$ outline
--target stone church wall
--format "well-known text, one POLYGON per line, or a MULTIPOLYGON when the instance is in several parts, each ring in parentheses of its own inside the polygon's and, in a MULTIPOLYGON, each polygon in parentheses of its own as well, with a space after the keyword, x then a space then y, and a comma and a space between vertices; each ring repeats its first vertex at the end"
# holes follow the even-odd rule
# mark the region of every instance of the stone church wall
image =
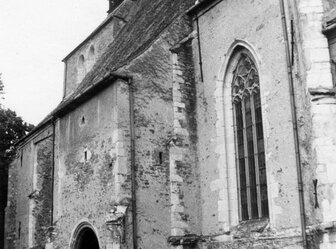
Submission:
POLYGON ((9 249, 15 248, 16 238, 16 207, 17 203, 18 187, 17 189, 18 181, 17 175, 18 171, 17 163, 17 157, 10 165, 8 171, 8 189, 7 206, 5 212, 5 248, 11 248, 9 249))
POLYGON ((63 60, 65 64, 64 89, 64 97, 68 96, 76 89, 78 85, 105 51, 109 44, 113 42, 118 33, 134 14, 137 8, 136 2, 130 0, 125 1, 112 12, 87 39, 74 50, 63 60), (81 57, 84 59, 81 63, 81 57))
MULTIPOLYGON (((134 51, 130 49, 141 35, 146 34, 146 27, 128 28, 120 39, 128 45, 115 41, 84 81, 84 88, 90 86, 111 71, 130 77, 134 90, 135 168, 136 210, 131 210, 131 158, 129 88, 128 82, 121 80, 112 81, 105 89, 58 117, 55 124, 55 168, 52 227, 47 227, 51 220, 50 187, 52 146, 52 127, 47 127, 20 146, 17 162, 10 170, 11 180, 10 188, 21 189, 10 194, 7 218, 14 217, 8 224, 8 248, 34 248, 46 243, 47 237, 42 236, 42 230, 50 228, 54 236, 49 246, 53 248, 73 248, 76 238, 76 229, 83 224, 89 224, 96 234, 101 248, 111 248, 113 243, 106 225, 108 215, 116 205, 127 205, 125 239, 120 248, 132 248, 132 211, 137 213, 137 248, 187 248, 190 241, 196 240, 199 248, 302 248, 302 243, 297 170, 285 46, 279 1, 258 0, 254 1, 218 0, 199 12, 196 20, 184 15, 168 22, 150 24, 160 26, 153 30, 154 39, 142 38, 134 51), (265 144, 268 191, 269 219, 242 221, 239 216, 231 94, 232 66, 230 58, 242 46, 254 57, 259 76, 265 144), (123 57, 125 51, 125 58, 115 62, 110 58, 123 57)), ((323 12, 333 7, 332 1, 315 0, 313 4, 306 0, 299 0, 286 5, 287 24, 294 23, 293 70, 305 198, 307 230, 309 246, 331 246, 335 244, 333 231, 335 218, 334 184, 335 144, 333 135, 336 112, 330 70, 327 39, 322 33, 323 12), (318 189, 314 188, 313 180, 318 180, 318 189), (316 208, 316 199, 320 205, 316 208)), ((81 54, 88 55, 93 44, 98 57, 113 39, 113 20, 100 33, 83 43, 67 60, 65 96, 69 96, 77 86, 78 60, 81 54)), ((139 19, 154 12, 152 7, 137 13, 139 19)), ((125 1, 131 12, 134 1, 125 1)), ((150 2, 142 1, 143 7, 150 2)), ((139 24, 132 19, 134 26, 139 24)))
POLYGON ((11 166, 9 170, 9 199, 8 206, 6 210, 6 219, 7 223, 6 234, 6 248, 38 248, 45 245, 46 241, 45 233, 51 225, 52 187, 52 183, 51 179, 52 175, 52 127, 47 127, 39 133, 27 141, 18 149, 17 158, 11 166))
POLYGON ((169 248, 168 237, 178 235, 176 231, 195 233, 199 233, 199 200, 197 182, 195 180, 197 176, 194 149, 196 140, 195 135, 196 129, 194 121, 192 121, 195 109, 194 102, 186 103, 195 100, 194 95, 187 96, 193 91, 193 74, 190 55, 184 57, 182 51, 180 59, 181 67, 177 73, 177 65, 173 53, 170 49, 191 32, 191 24, 187 18, 183 17, 176 20, 164 30, 157 40, 139 56, 117 71, 133 76, 134 92, 136 151, 136 179, 137 189, 136 193, 138 225, 138 248, 169 248), (182 77, 183 71, 187 70, 183 65, 182 60, 189 58, 188 75, 182 77), (183 89, 178 90, 178 84, 184 85, 186 83, 183 89), (175 136, 183 132, 183 136, 175 136), (174 185, 173 181, 180 181, 174 185))
MULTIPOLYGON (((184 232, 199 233, 199 192, 196 186, 195 141, 195 120, 187 114, 194 115, 195 109, 194 96, 188 97, 188 92, 193 93, 193 71, 187 72, 192 65, 192 60, 183 64, 190 56, 190 48, 187 56, 180 54, 179 63, 185 75, 182 80, 188 83, 181 90, 184 99, 173 99, 173 90, 179 83, 173 71, 175 61, 170 49, 192 31, 189 18, 185 17, 165 22, 163 27, 156 23, 156 38, 146 42, 137 52, 137 56, 133 57, 118 72, 132 77, 134 88, 135 158, 138 243, 140 248, 169 248, 168 237, 173 235, 172 226, 186 225, 184 232), (181 189, 176 193, 170 184, 172 164, 170 157, 172 147, 184 149, 186 155, 191 152, 189 156, 174 161, 183 180, 181 189), (180 127, 191 133, 185 137, 185 147, 174 147, 176 132, 180 127), (177 202, 183 205, 184 210, 175 209, 174 218, 171 214, 172 206, 177 207, 177 202), (183 112, 184 118, 180 124, 177 112, 183 112), (181 100, 189 103, 186 108, 182 106, 181 100), (171 198, 173 191, 176 198, 171 198)), ((55 127, 55 167, 52 242, 47 244, 48 248, 71 248, 76 239, 76 229, 83 224, 89 224, 96 234, 102 248, 111 246, 110 234, 106 226, 106 217, 114 206, 121 203, 129 206, 126 221, 126 238, 121 248, 131 248, 132 226, 130 203, 130 153, 129 100, 127 83, 122 80, 115 82, 111 82, 110 86, 56 120, 55 127)), ((189 4, 183 3, 183 9, 189 4)), ((170 4, 165 3, 165 9, 170 4)))
MULTIPOLYGON (((130 201, 130 148, 128 90, 127 83, 122 81, 112 82, 109 87, 57 121, 56 136, 57 145, 56 152, 56 165, 55 188, 55 208, 54 219, 56 230, 54 248, 65 248, 75 239, 73 235, 75 229, 83 222, 87 222, 94 227, 100 243, 105 246, 109 237, 105 222, 108 214, 115 205, 121 203, 129 205, 130 201)), ((128 243, 131 243, 130 223, 129 220, 126 234, 128 243)))
MULTIPOLYGON (((89 39, 88 41, 75 51, 73 53, 70 57, 65 60, 65 68, 64 97, 69 96, 75 89, 82 80, 87 72, 91 69, 93 65, 96 61, 103 53, 108 45, 112 42, 114 38, 113 33, 116 21, 109 21, 103 28, 100 32, 89 39), (82 67, 80 72, 80 56, 83 56, 84 59, 82 67), (90 50, 94 49, 94 54, 92 55, 90 50), (88 58, 92 56, 94 58, 88 58)), ((121 20, 117 20, 118 22, 121 20)))
POLYGON ((325 28, 325 21, 329 20, 329 14, 335 11, 336 6, 334 1, 314 0, 316 1, 299 0, 297 3, 291 2, 288 7, 289 17, 294 20, 295 34, 295 63, 294 69, 298 95, 297 99, 299 116, 298 121, 301 126, 299 131, 304 160, 303 169, 307 228, 307 232, 310 244, 318 248, 332 248, 336 245, 335 236, 334 223, 336 219, 335 208, 336 203, 333 197, 336 190, 334 186, 336 181, 335 176, 335 153, 336 149, 335 136, 335 114, 336 110, 335 105, 334 85, 332 80, 330 51, 331 47, 328 46, 328 35, 323 33, 323 28, 325 28))
MULTIPOLYGON (((280 9, 278 1, 219 1, 211 10, 206 8, 198 14, 199 20, 200 50, 196 39, 194 41, 194 61, 197 83, 198 137, 199 135, 198 152, 201 173, 202 199, 202 234, 208 238, 204 248, 248 247, 249 243, 264 244, 269 248, 283 247, 288 248, 297 248, 301 243, 299 198, 297 188, 297 177, 290 101, 284 41, 282 27, 280 9), (241 46, 247 48, 255 58, 259 72, 265 146, 269 209, 269 223, 263 225, 259 222, 239 222, 235 162, 233 126, 232 121, 231 78, 226 76, 227 64, 235 46, 241 46), (201 76, 198 51, 201 51, 204 80, 201 82, 201 76), (269 241, 262 240, 263 235, 267 237, 269 241)), ((197 24, 194 18, 194 30, 197 30, 197 24)))

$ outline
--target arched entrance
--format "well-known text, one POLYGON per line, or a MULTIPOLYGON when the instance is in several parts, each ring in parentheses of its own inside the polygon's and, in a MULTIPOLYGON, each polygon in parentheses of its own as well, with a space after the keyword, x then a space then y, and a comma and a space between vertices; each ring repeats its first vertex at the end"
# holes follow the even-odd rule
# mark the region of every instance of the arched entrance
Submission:
POLYGON ((71 249, 99 249, 99 243, 96 234, 91 226, 85 222, 78 226, 75 232, 73 237, 74 239, 72 244, 71 249))

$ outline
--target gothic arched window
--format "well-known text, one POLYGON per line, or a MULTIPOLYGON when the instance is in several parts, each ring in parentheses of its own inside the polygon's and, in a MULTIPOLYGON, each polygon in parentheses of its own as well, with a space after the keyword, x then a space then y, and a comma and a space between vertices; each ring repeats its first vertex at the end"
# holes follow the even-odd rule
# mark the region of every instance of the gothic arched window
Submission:
POLYGON ((249 53, 245 52, 241 52, 238 61, 237 65, 233 73, 232 94, 234 122, 234 126, 236 157, 237 176, 238 182, 239 210, 241 220, 247 220, 268 217, 269 213, 268 208, 267 185, 265 159, 264 142, 261 105, 258 71, 249 53))

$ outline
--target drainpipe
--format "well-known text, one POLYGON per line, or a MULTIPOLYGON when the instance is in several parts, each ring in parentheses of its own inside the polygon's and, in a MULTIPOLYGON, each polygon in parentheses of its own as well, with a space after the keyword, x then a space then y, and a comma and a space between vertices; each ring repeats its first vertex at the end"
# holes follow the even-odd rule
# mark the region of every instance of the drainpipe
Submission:
POLYGON ((130 76, 128 79, 129 93, 129 103, 130 119, 131 151, 131 181, 132 209, 132 213, 133 241, 133 249, 137 249, 137 224, 136 203, 136 191, 135 170, 135 138, 134 117, 134 99, 133 84, 133 80, 130 76))
POLYGON ((298 130, 296 110, 296 106, 294 93, 293 78, 292 66, 290 52, 288 36, 287 31, 286 17, 285 13, 284 0, 279 0, 280 6, 281 16, 282 22, 283 34, 285 42, 286 58, 288 77, 290 96, 291 110, 293 127, 293 131, 295 150, 297 170, 298 180, 299 202, 300 206, 301 228, 303 244, 303 248, 307 248, 306 224, 305 210, 304 199, 303 186, 302 177, 301 160, 299 143, 298 130))
POLYGON ((200 70, 201 78, 202 83, 203 81, 203 75, 202 58, 201 49, 200 34, 199 23, 199 19, 197 15, 196 14, 195 21, 196 19, 197 34, 198 46, 199 60, 200 70))

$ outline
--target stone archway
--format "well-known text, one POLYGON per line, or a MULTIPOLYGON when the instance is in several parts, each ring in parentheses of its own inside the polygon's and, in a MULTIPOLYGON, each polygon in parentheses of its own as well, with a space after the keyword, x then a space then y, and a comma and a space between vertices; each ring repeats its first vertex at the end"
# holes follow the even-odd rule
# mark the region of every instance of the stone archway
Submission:
POLYGON ((99 249, 99 242, 95 232, 93 229, 90 225, 85 223, 86 224, 82 224, 76 229, 73 239, 74 237, 73 242, 71 248, 72 249, 99 249))

